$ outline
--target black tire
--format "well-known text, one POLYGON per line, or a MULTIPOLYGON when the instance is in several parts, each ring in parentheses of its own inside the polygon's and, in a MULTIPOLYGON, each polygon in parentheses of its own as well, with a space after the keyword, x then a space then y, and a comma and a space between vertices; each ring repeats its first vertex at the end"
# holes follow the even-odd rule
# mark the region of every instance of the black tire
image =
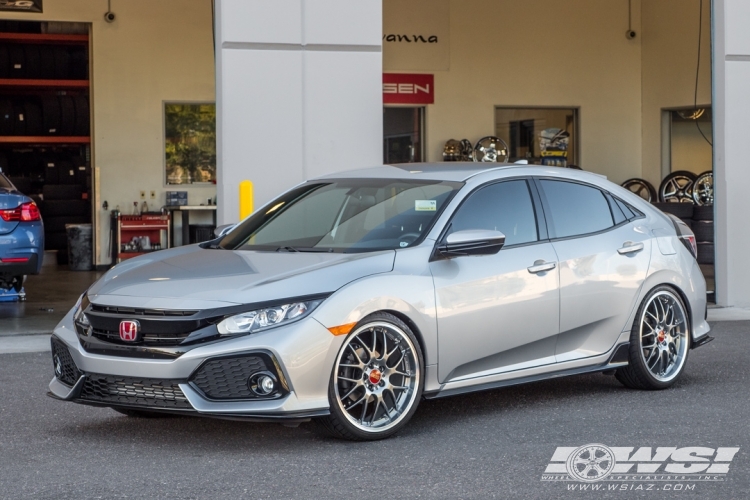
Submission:
POLYGON ((38 136, 43 134, 43 123, 41 107, 36 102, 28 101, 24 104, 25 119, 26 123, 26 134, 30 136, 38 136))
POLYGON ((75 105, 72 96, 59 96, 61 120, 60 123, 60 135, 66 136, 70 136, 74 135, 76 122, 75 105))
MULTIPOLYGON (((328 391, 330 407, 330 415, 316 419, 317 426, 326 433, 336 438, 357 441, 379 440, 392 436, 404 427, 415 413, 422 395, 424 384, 424 360, 420 344, 411 329, 402 321, 394 315, 383 312, 379 312, 370 315, 363 319, 354 327, 342 346, 331 374, 328 391), (395 327, 405 334, 413 347, 413 351, 419 367, 418 381, 412 394, 410 405, 402 415, 396 425, 380 432, 369 432, 361 430, 348 420, 347 415, 339 405, 334 380, 335 371, 339 360, 349 343, 361 328, 375 322, 385 323, 395 327)), ((376 406, 374 417, 380 407, 376 406)), ((399 366, 400 362, 394 366, 399 366)))
POLYGON ((60 172, 60 176, 59 183, 63 185, 71 185, 76 184, 76 169, 72 162, 64 160, 59 162, 60 172))
POLYGON ((91 222, 88 216, 61 216, 59 217, 47 217, 43 220, 45 231, 54 232, 62 232, 66 231, 65 224, 82 224, 91 222))
POLYGON ((26 136, 26 129, 25 110, 23 104, 18 104, 14 106, 14 116, 13 131, 13 135, 18 136, 26 136))
POLYGON ((45 250, 63 250, 67 253, 67 234, 64 232, 51 232, 45 231, 45 250))
MULTIPOLYGON (((59 166, 55 160, 47 158, 42 160, 43 166, 44 177, 44 181, 46 184, 43 188, 43 194, 48 185, 54 192, 54 188, 52 186, 58 185, 60 181, 60 170, 59 166)), ((53 196, 50 200, 61 199, 68 199, 66 198, 56 198, 53 196)), ((45 198, 46 200, 46 194, 44 194, 45 198)))
POLYGON ((615 373, 615 377, 625 386, 632 389, 651 390, 661 390, 671 387, 679 378, 684 370, 690 349, 691 326, 687 308, 679 294, 669 286, 659 286, 649 292, 639 307, 631 330, 628 365, 618 369, 615 373), (685 316, 687 331, 684 338, 687 344, 682 365, 670 381, 662 381, 656 378, 647 367, 641 351, 641 319, 644 315, 644 310, 654 296, 663 292, 668 292, 681 306, 685 316))
POLYGON ((692 194, 692 183, 696 180, 696 175, 688 171, 675 171, 666 176, 662 181, 658 190, 660 202, 684 202, 693 203, 692 194), (664 194, 672 190, 668 187, 677 180, 682 180, 684 184, 682 189, 676 190, 676 194, 669 200, 664 194))
POLYGON ((43 188, 43 197, 45 201, 72 200, 81 200, 83 191, 82 187, 77 185, 54 185, 46 184, 43 188))
POLYGON ((688 219, 695 219, 693 215, 694 211, 694 205, 691 203, 670 203, 658 202, 652 204, 657 208, 661 210, 662 212, 674 215, 683 220, 688 219))
POLYGON ((69 54, 70 60, 70 78, 76 80, 84 80, 88 79, 88 63, 87 50, 83 47, 71 47, 69 54))
POLYGON ((115 411, 123 415, 133 418, 153 419, 158 418, 173 418, 177 415, 161 412, 142 410, 113 408, 111 408, 115 411))
POLYGON ((55 79, 55 70, 54 47, 47 45, 39 45, 40 55, 40 79, 55 79))
POLYGON ((14 115, 14 110, 12 102, 9 100, 0 100, 0 135, 5 136, 11 135, 13 133, 15 120, 14 115))
POLYGON ((714 243, 704 242, 698 242, 697 245, 698 256, 697 257, 697 262, 700 264, 714 264, 715 260, 714 247, 714 243))
POLYGON ((25 56, 23 46, 16 44, 12 44, 8 46, 9 60, 9 78, 16 79, 25 78, 26 73, 25 68, 25 56))
POLYGON ((695 221, 692 226, 692 229, 695 235, 697 242, 707 242, 714 243, 714 221, 695 221))
POLYGON ((83 200, 65 200, 53 201, 45 200, 44 208, 46 213, 41 214, 44 217, 83 216, 88 215, 88 202, 83 200))
POLYGON ((22 177, 9 177, 9 179, 19 192, 24 193, 22 194, 29 195, 32 190, 32 184, 30 179, 22 177))
POLYGON ((54 69, 55 79, 61 79, 65 80, 70 78, 69 70, 70 60, 68 48, 59 46, 54 48, 54 69))
POLYGON ((631 178, 622 183, 621 186, 627 189, 645 200, 649 202, 656 202, 658 198, 656 190, 653 185, 644 179, 638 178, 631 178))
POLYGON ((700 206, 696 205, 694 209, 694 214, 693 218, 696 220, 705 221, 714 221, 714 212, 713 205, 708 205, 700 206))
POLYGON ((688 227, 692 229, 695 222, 693 219, 681 219, 681 221, 685 223, 688 227))
POLYGON ((24 46, 24 54, 26 66, 25 78, 30 79, 37 79, 41 78, 41 56, 39 46, 40 45, 30 44, 24 46))
POLYGON ((76 117, 74 135, 79 136, 88 136, 90 133, 90 117, 89 102, 87 96, 74 96, 75 115, 76 117))
POLYGON ((0 78, 9 78, 10 64, 9 53, 7 45, 2 44, 0 47, 0 78))
POLYGON ((61 119, 61 113, 59 100, 54 96, 49 96, 42 99, 43 129, 45 134, 54 135, 60 135, 61 119))

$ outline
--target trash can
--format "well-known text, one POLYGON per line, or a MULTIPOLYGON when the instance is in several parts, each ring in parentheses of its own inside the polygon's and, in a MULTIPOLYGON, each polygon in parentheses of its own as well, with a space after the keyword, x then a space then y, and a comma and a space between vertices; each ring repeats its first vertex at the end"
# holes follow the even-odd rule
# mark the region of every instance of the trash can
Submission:
POLYGON ((191 224, 189 227, 189 234, 190 244, 200 243, 214 239, 214 233, 215 226, 210 225, 191 224))
POLYGON ((67 235, 68 245, 68 266, 71 271, 89 271, 93 269, 92 254, 92 224, 66 224, 65 227, 67 235))

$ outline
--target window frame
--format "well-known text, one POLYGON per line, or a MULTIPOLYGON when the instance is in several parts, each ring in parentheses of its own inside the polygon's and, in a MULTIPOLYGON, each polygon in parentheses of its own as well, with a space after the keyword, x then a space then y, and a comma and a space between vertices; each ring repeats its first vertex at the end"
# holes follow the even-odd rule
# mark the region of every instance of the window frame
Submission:
POLYGON ((443 227, 434 245, 432 260, 439 256, 437 249, 439 245, 443 244, 447 236, 456 215, 470 197, 480 190, 493 185, 507 182, 520 180, 525 181, 531 198, 537 230, 538 239, 535 241, 510 245, 503 245, 501 252, 507 248, 516 248, 549 242, 548 231, 542 205, 541 199, 532 176, 525 175, 491 180, 473 188, 461 199, 459 203, 452 212, 449 218, 443 227))
POLYGON ((636 213, 632 207, 630 211, 634 213, 634 217, 628 218, 618 224, 614 224, 615 219, 614 217, 612 204, 617 200, 630 207, 631 205, 613 195, 608 191, 598 186, 574 179, 562 179, 554 177, 540 176, 534 176, 533 180, 538 189, 541 200, 541 204, 545 214, 545 219, 549 236, 549 241, 560 241, 585 237, 601 234, 611 231, 630 223, 634 220, 646 217, 639 211, 636 213), (607 228, 597 231, 562 237, 558 237, 555 230, 551 207, 549 205, 541 181, 544 180, 572 183, 595 189, 601 192, 607 203, 612 219, 613 225, 607 228), (550 217, 546 216, 550 213, 550 217))

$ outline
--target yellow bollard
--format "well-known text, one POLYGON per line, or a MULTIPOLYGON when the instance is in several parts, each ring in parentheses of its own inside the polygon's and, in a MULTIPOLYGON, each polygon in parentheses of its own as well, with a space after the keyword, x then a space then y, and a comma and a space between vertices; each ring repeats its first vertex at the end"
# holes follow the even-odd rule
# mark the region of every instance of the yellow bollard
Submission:
POLYGON ((245 180, 240 183, 239 188, 239 212, 240 220, 243 220, 253 212, 253 185, 251 181, 245 180))

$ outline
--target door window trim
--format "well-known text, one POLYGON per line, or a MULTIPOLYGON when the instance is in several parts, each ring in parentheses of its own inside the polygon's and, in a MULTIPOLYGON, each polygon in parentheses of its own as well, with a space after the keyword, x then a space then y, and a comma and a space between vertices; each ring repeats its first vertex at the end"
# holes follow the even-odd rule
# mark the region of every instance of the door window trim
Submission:
POLYGON ((534 176, 532 179, 539 192, 541 202, 545 215, 545 221, 548 225, 547 229, 550 242, 574 239, 602 234, 611 231, 627 224, 634 220, 644 217, 643 215, 628 219, 627 217, 623 222, 615 225, 612 210, 610 198, 614 198, 614 196, 606 190, 598 186, 577 180, 573 179, 562 179, 554 177, 540 176, 534 176), (547 213, 551 214, 552 212, 541 184, 542 180, 572 183, 595 189, 601 192, 607 203, 612 219, 613 225, 607 228, 597 231, 563 237, 557 237, 555 232, 554 223, 551 217, 546 216, 547 213))
POLYGON ((491 180, 475 187, 463 197, 456 208, 454 209, 435 242, 433 252, 430 261, 434 260, 438 256, 437 249, 439 245, 443 243, 452 224, 454 218, 463 205, 473 194, 482 189, 489 186, 505 182, 522 180, 526 182, 527 187, 532 203, 537 230, 537 240, 525 243, 519 243, 511 245, 503 245, 501 252, 507 248, 515 248, 534 245, 549 242, 548 233, 541 200, 532 176, 518 176, 491 180))

